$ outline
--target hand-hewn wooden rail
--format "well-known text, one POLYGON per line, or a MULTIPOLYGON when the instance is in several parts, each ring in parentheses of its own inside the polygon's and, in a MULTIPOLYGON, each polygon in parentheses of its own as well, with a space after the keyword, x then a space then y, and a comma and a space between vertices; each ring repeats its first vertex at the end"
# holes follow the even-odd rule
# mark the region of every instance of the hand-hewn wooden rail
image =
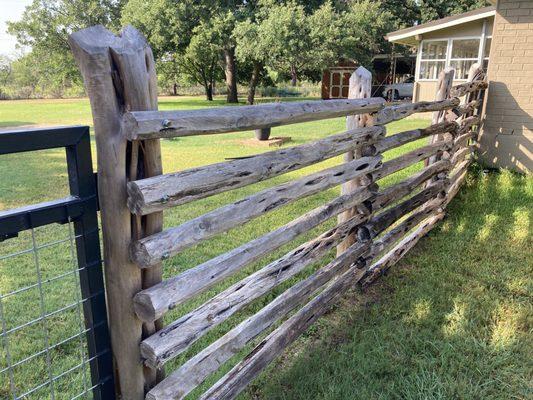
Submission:
POLYGON ((384 138, 378 141, 374 146, 377 152, 380 153, 399 147, 403 145, 422 138, 434 135, 448 133, 452 133, 457 130, 458 126, 455 122, 443 122, 441 123, 424 128, 401 132, 384 138))
POLYGON ((488 85, 487 81, 478 80, 476 81, 468 82, 454 86, 451 90, 450 95, 452 97, 460 97, 464 96, 469 93, 474 92, 481 90, 487 89, 488 85))
POLYGON ((184 364, 164 381, 154 388, 148 393, 147 398, 152 400, 175 399, 181 399, 202 382, 208 376, 214 372, 253 339, 266 330, 322 287, 340 276, 349 268, 353 269, 363 267, 359 263, 352 261, 364 258, 369 248, 369 242, 354 244, 344 253, 336 259, 307 278, 288 289, 261 310, 234 328, 184 364))
POLYGON ((428 218, 414 231, 402 239, 392 250, 377 261, 367 270, 367 275, 361 285, 365 287, 372 283, 377 277, 383 273, 406 254, 413 246, 435 226, 435 224, 444 218, 444 212, 438 212, 438 213, 428 218))
POLYGON ((155 72, 150 50, 138 32, 127 28, 119 38, 100 28, 92 28, 72 36, 73 49, 81 65, 93 107, 101 174, 100 191, 103 207, 102 220, 106 252, 111 327, 122 397, 132 399, 157 400, 182 399, 260 335, 267 336, 241 361, 202 395, 202 399, 233 399, 265 367, 316 320, 342 294, 357 283, 365 288, 398 261, 444 217, 447 205, 457 195, 475 155, 477 131, 482 119, 475 112, 482 106, 481 94, 487 87, 480 64, 471 66, 468 82, 452 87, 454 70, 448 68, 440 74, 436 102, 386 104, 382 98, 370 98, 371 74, 361 66, 350 79, 350 99, 283 103, 186 111, 156 111, 155 72), (347 116, 347 131, 305 144, 229 161, 161 175, 159 138, 245 131, 330 118, 347 116), (342 185, 341 195, 287 223, 159 283, 161 262, 185 249, 223 233, 292 202, 342 185), (344 163, 260 191, 160 232, 163 210, 276 177, 335 157, 345 153, 344 163), (161 381, 160 367, 197 345, 198 340, 260 298, 306 273, 305 277, 283 291, 267 305, 214 340, 161 381), (162 316, 186 302, 252 265, 255 270, 216 292, 157 332, 162 316), (417 113, 433 111, 431 126, 386 136, 383 125, 417 113), (302 244, 290 246, 277 260, 257 266, 252 264, 324 223, 331 224, 302 244), (426 166, 395 184, 379 189, 383 178, 426 160, 426 166), (383 153, 429 136, 431 142, 382 163, 383 153), (318 261, 328 258, 336 246, 337 258, 318 266, 318 261))
POLYGON ((265 153, 243 159, 239 159, 145 179, 128 183, 128 191, 129 195, 128 204, 133 213, 144 215, 220 193, 261 181, 311 165, 354 149, 364 145, 374 143, 378 137, 384 135, 385 131, 383 127, 375 127, 356 129, 307 144, 265 153))
POLYGON ((269 264, 260 270, 233 285, 199 307, 195 310, 185 315, 142 342, 141 347, 141 353, 147 364, 156 367, 160 366, 180 354, 202 336, 246 305, 298 273, 313 262, 317 261, 351 233, 364 228, 360 226, 362 221, 360 217, 357 216, 324 233, 317 238, 303 244, 279 259, 269 264))
MULTIPOLYGON (((182 273, 148 289, 139 292, 134 299, 135 310, 140 318, 145 321, 152 321, 158 319, 166 312, 194 296, 199 294, 263 256, 289 242, 298 236, 312 229, 331 218, 348 209, 358 206, 373 195, 372 187, 362 187, 357 191, 338 197, 330 202, 309 212, 279 228, 182 273)), ((369 214, 369 210, 364 206, 358 208, 361 221, 369 214)), ((434 169, 439 167, 435 164, 434 169)))
POLYGON ((273 103, 250 106, 235 107, 231 106, 198 110, 143 112, 133 112, 125 114, 122 125, 122 129, 128 140, 137 140, 157 138, 164 138, 221 133, 252 130, 332 118, 354 114, 375 112, 381 109, 385 99, 379 98, 370 98, 362 100, 349 100, 311 101, 283 103, 273 103))
POLYGON ((171 228, 133 243, 132 252, 132 259, 143 267, 148 267, 175 254, 179 251, 194 244, 223 232, 291 202, 341 184, 349 180, 366 176, 377 169, 381 164, 381 157, 364 157, 345 164, 330 168, 290 182, 267 189, 226 206, 217 209, 174 228, 171 228))
POLYGON ((331 282, 329 286, 314 298, 255 347, 253 351, 201 396, 201 399, 232 399, 240 393, 252 379, 258 375, 266 366, 321 316, 327 311, 334 300, 338 298, 364 276, 364 272, 357 263, 353 264, 352 248, 359 250, 362 244, 356 243, 338 258, 337 263, 343 266, 349 265, 348 269, 331 282), (343 255, 347 253, 352 257, 348 258, 343 255))
POLYGON ((405 118, 416 113, 450 110, 460 105, 460 100, 456 98, 452 99, 448 99, 432 102, 428 102, 406 103, 385 107, 376 114, 375 120, 375 124, 385 124, 405 118))

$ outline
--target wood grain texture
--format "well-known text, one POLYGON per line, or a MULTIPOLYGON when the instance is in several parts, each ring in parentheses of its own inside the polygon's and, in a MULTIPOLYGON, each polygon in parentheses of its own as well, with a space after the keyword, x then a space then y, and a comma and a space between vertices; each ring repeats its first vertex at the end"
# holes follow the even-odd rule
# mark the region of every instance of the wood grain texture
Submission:
POLYGON ((341 100, 313 101, 263 104, 252 106, 232 106, 198 110, 146 112, 133 112, 125 114, 122 124, 123 131, 128 140, 163 138, 222 133, 260 129, 284 125, 332 118, 355 114, 373 113, 381 109, 385 100, 381 98, 370 98, 363 100, 355 100, 345 99, 341 100))
POLYGON ((480 100, 474 100, 467 103, 464 103, 457 107, 449 111, 446 116, 446 121, 455 121, 459 118, 463 117, 467 117, 473 114, 476 110, 478 108, 482 105, 480 100))
POLYGON ((192 245, 247 222, 265 213, 276 209, 293 201, 322 191, 341 184, 352 179, 366 177, 381 165, 381 157, 365 157, 346 164, 327 169, 296 180, 267 189, 243 199, 217 209, 187 222, 177 227, 172 228, 133 243, 131 250, 132 259, 141 267, 148 267, 161 261, 192 245))
MULTIPOLYGON (((117 384, 120 395, 124 398, 135 400, 144 399, 144 389, 154 384, 155 374, 149 370, 145 376, 140 359, 139 343, 143 335, 142 323, 135 315, 131 299, 143 286, 142 272, 129 260, 128 247, 133 231, 131 216, 126 205, 126 185, 128 177, 128 147, 121 130, 121 122, 124 110, 137 108, 150 109, 155 106, 156 93, 154 83, 153 61, 150 50, 143 36, 132 27, 126 27, 118 37, 100 25, 73 33, 69 38, 71 48, 81 71, 91 104, 98 157, 98 178, 104 251, 106 294, 113 354, 117 371, 117 384)), ((158 173, 160 166, 158 158, 158 144, 151 141, 149 154, 146 160, 150 173, 158 173)), ((145 228, 154 232, 160 227, 160 219, 156 215, 145 228)), ((149 278, 157 281, 157 267, 149 278)), ((132 170, 137 174, 137 165, 132 170)))
POLYGON ((354 270, 361 267, 359 263, 354 264, 354 260, 364 259, 369 248, 369 243, 357 243, 336 259, 285 291, 257 313, 245 320, 185 363, 162 382, 148 393, 147 400, 179 399, 183 398, 252 340, 277 322, 323 287, 353 266, 354 270))
MULTIPOLYGON (((357 206, 375 194, 369 188, 363 187, 356 191, 339 197, 326 204, 316 208, 283 226, 264 235, 218 256, 148 289, 140 292, 134 298, 135 309, 139 317, 145 321, 152 321, 159 318, 168 311, 196 295, 201 293, 255 261, 268 254, 302 234, 312 229, 343 211, 357 206)), ((367 207, 358 207, 358 215, 364 216, 369 213, 367 207)))
POLYGON ((400 260, 409 250, 415 246, 418 241, 428 233, 438 222, 444 218, 445 213, 440 211, 435 211, 436 213, 425 220, 413 231, 406 236, 395 246, 387 253, 369 267, 365 277, 361 282, 361 286, 364 288, 373 283, 377 278, 383 274, 392 266, 400 260))
MULTIPOLYGON (((440 114, 441 112, 444 116, 444 111, 458 107, 460 104, 460 100, 456 98, 445 98, 441 99, 437 99, 434 101, 427 101, 412 103, 405 103, 396 105, 386 106, 376 114, 374 121, 375 125, 382 125, 405 118, 416 113, 429 112, 434 111, 440 114)), ((442 121, 432 122, 435 124, 442 121)))
POLYGON ((340 134, 306 144, 260 154, 245 158, 205 166, 128 183, 128 205, 133 213, 144 215, 245 186, 302 168, 368 144, 374 143, 386 131, 381 127, 371 127, 362 129, 352 129, 340 134))
MULTIPOLYGON (((453 68, 447 66, 439 75, 437 86, 437 90, 435 98, 435 101, 439 102, 443 101, 450 100, 450 93, 453 83, 455 72, 453 68)), ((446 116, 446 112, 442 111, 435 111, 432 116, 432 125, 442 122, 446 116)), ((436 162, 440 159, 440 154, 429 157, 425 162, 426 166, 436 162)), ((438 134, 430 137, 429 143, 434 143, 442 139, 442 135, 438 134)), ((457 98, 452 99, 456 102, 455 107, 456 107, 460 104, 460 100, 457 98)))
POLYGON ((437 197, 425 203, 406 218, 372 243, 371 251, 369 252, 368 259, 371 260, 388 250, 414 227, 437 212, 443 206, 444 199, 437 197))
POLYGON ((366 226, 372 238, 376 237, 401 218, 425 203, 435 198, 440 194, 444 197, 445 191, 448 185, 448 181, 443 179, 439 179, 428 186, 423 190, 398 204, 374 216, 373 217, 366 226))
MULTIPOLYGON (((215 400, 234 399, 263 369, 304 332, 321 316, 326 312, 335 301, 362 278, 364 271, 357 265, 353 265, 345 272, 334 279, 325 289, 263 340, 241 361, 199 398, 203 400, 215 400)), ((358 246, 361 244, 357 243, 352 246, 358 246)))
POLYGON ((482 80, 476 80, 474 81, 468 82, 454 86, 452 87, 450 92, 450 96, 455 97, 460 97, 464 96, 469 93, 478 91, 483 90, 488 88, 488 83, 482 80))
POLYGON ((458 127, 455 122, 444 121, 440 123, 424 128, 401 132, 384 138, 380 140, 374 145, 378 153, 382 153, 389 150, 396 148, 421 138, 439 134, 443 134, 448 132, 452 133, 456 131, 458 127))
POLYGON ((444 204, 444 208, 449 204, 458 193, 465 179, 468 172, 468 168, 472 160, 465 160, 460 163, 452 173, 450 177, 449 184, 444 204))
POLYGON ((383 178, 407 167, 415 163, 426 159, 431 156, 447 150, 450 150, 453 143, 453 138, 450 137, 419 148, 383 163, 382 167, 373 173, 375 181, 383 178))
MULTIPOLYGON (((349 82, 349 88, 348 99, 365 99, 371 97, 372 85, 372 74, 368 70, 361 66, 351 75, 349 82)), ((373 124, 373 118, 368 114, 361 114, 357 115, 351 115, 346 118, 346 129, 350 130, 369 126, 373 124)), ((341 187, 341 194, 346 194, 357 190, 362 184, 361 180, 355 179, 344 183, 341 187)), ((341 243, 337 246, 337 255, 340 255, 356 241, 355 235, 350 235, 341 243)), ((347 152, 344 156, 344 162, 350 162, 355 159, 361 158, 365 149, 360 148, 347 152)), ((338 223, 341 223, 353 217, 358 211, 354 208, 345 211, 338 216, 338 223)), ((375 147, 373 150, 375 155, 375 147)))
POLYGON ((181 317, 141 343, 141 353, 147 364, 156 367, 161 366, 183 352, 197 340, 225 320, 251 302, 300 272, 312 263, 320 259, 330 250, 352 233, 357 234, 359 226, 366 216, 355 216, 316 238, 301 245, 287 254, 231 286, 215 296, 196 309, 181 317))
POLYGON ((449 160, 444 159, 427 167, 408 178, 396 184, 389 186, 378 193, 371 201, 371 207, 373 212, 376 212, 398 201, 435 176, 439 174, 447 174, 451 168, 451 164, 449 160))

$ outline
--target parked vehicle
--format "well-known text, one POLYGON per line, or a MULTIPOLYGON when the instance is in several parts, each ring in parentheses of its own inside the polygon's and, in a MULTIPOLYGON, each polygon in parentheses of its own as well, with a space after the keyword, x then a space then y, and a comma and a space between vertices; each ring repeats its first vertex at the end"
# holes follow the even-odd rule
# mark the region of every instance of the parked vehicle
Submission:
POLYGON ((406 77, 401 83, 392 84, 384 86, 383 93, 382 91, 383 97, 390 101, 405 99, 409 99, 413 98, 414 84, 415 79, 414 76, 406 77))

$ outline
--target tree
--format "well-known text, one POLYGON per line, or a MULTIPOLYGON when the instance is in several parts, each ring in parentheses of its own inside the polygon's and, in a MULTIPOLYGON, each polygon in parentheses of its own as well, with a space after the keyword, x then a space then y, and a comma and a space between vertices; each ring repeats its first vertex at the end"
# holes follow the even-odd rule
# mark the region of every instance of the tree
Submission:
POLYGON ((258 25, 250 19, 248 19, 237 24, 234 31, 234 36, 237 44, 236 51, 237 59, 243 64, 248 64, 252 66, 248 87, 247 100, 247 104, 254 104, 256 88, 264 68, 264 65, 267 58, 267 53, 261 44, 259 34, 258 25))
POLYGON ((191 41, 183 54, 178 55, 177 61, 184 72, 194 81, 204 86, 206 99, 212 102, 213 98, 213 85, 220 72, 219 65, 219 48, 213 38, 213 30, 207 25, 202 23, 194 29, 191 41))
POLYGON ((298 4, 294 0, 290 0, 282 4, 278 4, 272 1, 264 1, 258 25, 258 37, 261 43, 260 45, 261 50, 268 54, 267 65, 274 69, 289 73, 291 77, 291 84, 295 87, 298 77, 299 71, 312 63, 312 51, 310 29, 304 7, 298 4))
POLYGON ((343 39, 342 48, 342 53, 343 57, 355 60, 357 63, 370 67, 373 55, 384 52, 388 49, 389 43, 384 40, 385 34, 393 29, 394 25, 394 19, 391 13, 383 9, 382 3, 378 1, 366 0, 352 1, 342 17, 342 24, 343 28, 342 33, 343 39))
POLYGON ((67 36, 74 31, 94 25, 101 24, 113 29, 118 30, 120 26, 120 12, 126 0, 34 0, 26 8, 21 19, 16 22, 8 22, 8 32, 15 36, 19 45, 29 47, 34 55, 33 60, 37 62, 37 66, 42 72, 44 64, 48 67, 47 74, 56 84, 58 88, 70 82, 81 85, 81 77, 71 54, 67 36))
POLYGON ((420 16, 420 22, 426 22, 456 14, 462 13, 467 11, 477 9, 489 5, 488 1, 484 0, 421 0, 419 4, 420 16))

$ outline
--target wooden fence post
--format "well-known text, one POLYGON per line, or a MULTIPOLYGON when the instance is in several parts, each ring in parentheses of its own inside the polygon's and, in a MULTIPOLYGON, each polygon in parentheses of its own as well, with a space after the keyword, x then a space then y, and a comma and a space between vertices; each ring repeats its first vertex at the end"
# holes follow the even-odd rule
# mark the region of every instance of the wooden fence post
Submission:
POLYGON ((162 174, 159 139, 128 142, 120 128, 123 114, 129 111, 157 110, 157 86, 155 68, 152 52, 145 39, 137 30, 128 25, 118 37, 100 25, 73 33, 68 40, 82 73, 92 109, 97 150, 99 196, 104 247, 104 257, 106 288, 110 331, 117 374, 118 390, 123 399, 131 400, 144 399, 145 391, 156 383, 156 371, 144 368, 140 354, 140 340, 155 331, 159 324, 143 325, 134 312, 132 299, 135 294, 161 280, 160 265, 144 272, 130 260, 129 249, 132 238, 140 238, 162 230, 162 213, 157 213, 142 218, 132 216, 127 207, 126 181, 162 174))
MULTIPOLYGON (((439 101, 447 99, 450 97, 450 92, 453 85, 455 71, 452 67, 447 67, 440 73, 437 85, 437 89, 435 101, 439 101)), ((446 111, 434 111, 432 118, 432 125, 436 124, 445 120, 446 111)), ((432 144, 442 139, 444 135, 434 135, 430 137, 430 143, 432 144)), ((424 162, 426 166, 427 166, 437 161, 440 158, 437 156, 433 156, 424 162)))
MULTIPOLYGON (((351 76, 349 82, 349 89, 348 98, 351 99, 371 98, 372 82, 372 73, 365 68, 361 66, 351 76)), ((346 129, 349 130, 373 125, 373 119, 369 114, 349 115, 346 120, 346 129)), ((341 186, 341 193, 342 195, 354 192, 362 185, 359 179, 355 179, 346 183, 341 186)), ((352 234, 337 246, 337 255, 344 253, 350 246, 356 242, 356 235, 352 234)), ((353 160, 370 154, 365 153, 365 147, 345 153, 344 158, 345 163, 353 160)), ((358 211, 356 207, 339 214, 338 221, 339 224, 344 222, 355 216, 358 211)))

